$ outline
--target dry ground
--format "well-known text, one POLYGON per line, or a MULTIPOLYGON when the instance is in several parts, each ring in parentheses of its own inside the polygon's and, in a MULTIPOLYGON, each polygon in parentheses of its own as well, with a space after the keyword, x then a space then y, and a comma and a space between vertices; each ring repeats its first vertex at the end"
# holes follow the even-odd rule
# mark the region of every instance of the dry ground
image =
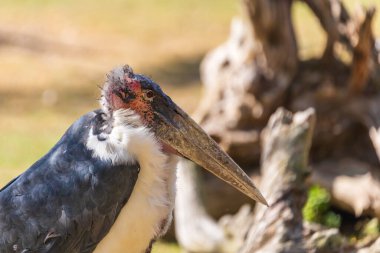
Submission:
MULTIPOLYGON (((201 94, 198 66, 205 53, 223 41, 228 33, 230 19, 240 12, 238 1, 228 0, 144 0, 111 0, 105 1, 77 0, 2 0, 0 14, 0 186, 24 170, 45 153, 58 139, 75 119, 88 111, 98 107, 97 100, 99 93, 97 86, 102 84, 106 72, 116 66, 127 63, 133 66, 135 71, 145 73, 160 83, 169 95, 189 112, 193 111, 201 94)), ((297 34, 300 39, 301 57, 305 58, 320 55, 325 38, 318 23, 303 4, 297 3, 294 9, 294 18, 297 34)), ((157 245, 156 252, 177 252, 175 245, 157 245)), ((380 36, 380 20, 378 14, 375 23, 375 32, 380 36)), ((380 7, 379 1, 371 0, 363 1, 365 5, 376 4, 380 7)), ((356 7, 353 0, 347 0, 351 10, 356 7)))

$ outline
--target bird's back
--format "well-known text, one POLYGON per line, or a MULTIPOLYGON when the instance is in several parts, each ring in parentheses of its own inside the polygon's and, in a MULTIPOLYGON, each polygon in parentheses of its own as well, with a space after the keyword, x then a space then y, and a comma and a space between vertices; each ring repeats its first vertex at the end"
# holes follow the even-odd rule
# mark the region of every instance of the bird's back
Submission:
POLYGON ((92 252, 98 243, 110 229, 121 209, 128 199, 132 191, 138 175, 139 163, 113 165, 110 161, 104 161, 92 156, 92 151, 86 147, 86 139, 90 130, 99 118, 100 110, 86 114, 71 126, 59 142, 42 158, 16 179, 0 190, 0 253, 11 252, 92 252))

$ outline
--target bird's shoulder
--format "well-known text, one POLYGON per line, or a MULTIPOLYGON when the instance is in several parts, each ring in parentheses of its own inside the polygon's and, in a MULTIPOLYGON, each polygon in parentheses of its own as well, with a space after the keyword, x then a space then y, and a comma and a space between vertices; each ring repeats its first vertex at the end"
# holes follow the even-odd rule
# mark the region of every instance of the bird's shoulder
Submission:
POLYGON ((97 125, 101 112, 95 111, 83 116, 72 125, 57 144, 43 157, 22 174, 11 182, 0 191, 0 230, 3 234, 0 240, 0 252, 19 252, 17 248, 35 250, 39 252, 49 252, 52 247, 54 252, 68 252, 67 249, 73 249, 69 252, 89 252, 106 234, 115 220, 121 209, 129 198, 136 182, 140 167, 138 162, 114 165, 109 161, 105 161, 93 156, 91 150, 86 149, 85 138, 90 128, 97 125))

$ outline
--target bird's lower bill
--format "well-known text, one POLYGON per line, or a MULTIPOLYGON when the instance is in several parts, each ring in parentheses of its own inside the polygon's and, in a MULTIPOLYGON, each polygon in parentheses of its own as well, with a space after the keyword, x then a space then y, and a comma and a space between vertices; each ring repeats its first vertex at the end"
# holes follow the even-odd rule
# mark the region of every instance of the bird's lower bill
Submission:
POLYGON ((217 143, 206 134, 199 125, 195 122, 175 104, 161 106, 155 110, 155 125, 152 127, 156 135, 164 146, 169 147, 181 155, 191 160, 212 173, 251 198, 263 204, 268 205, 267 202, 251 180, 241 168, 219 147, 217 143))

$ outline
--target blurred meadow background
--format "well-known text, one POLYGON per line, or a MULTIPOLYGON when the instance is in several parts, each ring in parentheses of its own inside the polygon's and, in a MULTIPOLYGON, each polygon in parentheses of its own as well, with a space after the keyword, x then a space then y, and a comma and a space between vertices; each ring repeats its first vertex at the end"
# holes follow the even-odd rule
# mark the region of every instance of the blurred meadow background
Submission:
MULTIPOLYGON (((201 83, 199 75, 199 64, 206 53, 223 42, 227 38, 231 19, 240 13, 240 2, 233 0, 144 0, 114 0, 102 1, 80 0, 2 0, 0 14, 0 187, 27 168, 50 149, 74 120, 89 111, 98 108, 99 87, 103 83, 106 73, 117 65, 130 64, 136 72, 143 73, 155 79, 177 103, 190 113, 196 108, 201 95, 201 83)), ((303 3, 297 3, 293 8, 293 16, 300 48, 301 58, 305 59, 322 54, 325 37, 318 22, 303 3)), ((347 7, 352 11, 358 2, 366 6, 375 5, 380 9, 380 0, 366 0, 358 1, 346 0, 347 7)), ((160 244, 154 247, 155 252, 179 252, 175 245, 160 244)), ((374 22, 376 35, 380 36, 380 16, 378 13, 374 22)))

